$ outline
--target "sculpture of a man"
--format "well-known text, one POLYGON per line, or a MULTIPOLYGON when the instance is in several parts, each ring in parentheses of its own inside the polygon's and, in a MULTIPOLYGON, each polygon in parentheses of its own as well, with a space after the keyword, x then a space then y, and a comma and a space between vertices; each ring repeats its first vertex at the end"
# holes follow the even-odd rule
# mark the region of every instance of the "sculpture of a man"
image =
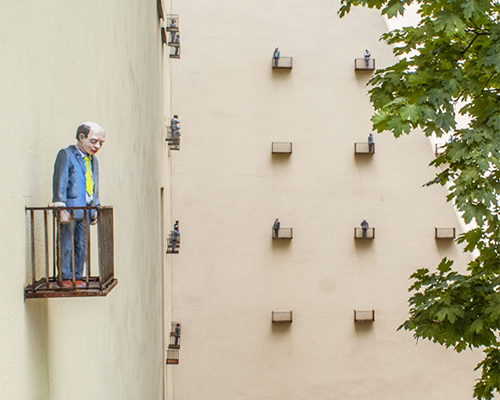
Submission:
POLYGON ((369 228, 369 224, 366 218, 364 218, 360 225, 362 229, 362 237, 365 238, 367 237, 367 232, 369 228))
MULTIPOLYGON (((59 151, 54 165, 53 184, 53 206, 58 207, 68 207, 99 206, 99 185, 98 181, 99 175, 98 161, 95 155, 101 148, 105 140, 105 131, 98 123, 89 121, 82 124, 77 128, 76 137, 77 143, 59 151)), ((95 225, 97 221, 97 210, 91 210, 84 214, 84 210, 73 210, 73 234, 71 230, 71 215, 68 210, 64 209, 57 212, 57 217, 61 225, 60 230, 61 255, 62 271, 62 288, 73 288, 73 266, 75 277, 75 287, 85 287, 83 280, 83 268, 85 260, 85 243, 88 232, 83 231, 87 225, 95 225), (74 267, 72 260, 72 247, 74 247, 74 267), (87 215, 87 224, 84 223, 84 215, 87 215)))

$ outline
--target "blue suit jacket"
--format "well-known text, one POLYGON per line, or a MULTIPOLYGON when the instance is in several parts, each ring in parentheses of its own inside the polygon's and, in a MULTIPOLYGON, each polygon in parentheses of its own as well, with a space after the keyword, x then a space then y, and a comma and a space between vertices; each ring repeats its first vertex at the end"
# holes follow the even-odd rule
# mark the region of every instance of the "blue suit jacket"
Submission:
MULTIPOLYGON (((86 180, 85 173, 86 171, 85 162, 78 149, 74 144, 64 149, 60 150, 57 156, 54 167, 53 184, 53 202, 64 202, 68 207, 79 206, 87 206, 86 195, 86 180)), ((94 190, 93 199, 89 205, 94 206, 99 206, 99 186, 98 182, 99 172, 97 157, 92 156, 92 169, 94 185, 94 190)), ((74 215, 74 219, 83 219, 83 210, 75 210, 74 215)), ((90 215, 91 219, 96 218, 96 212, 92 211, 90 215)))

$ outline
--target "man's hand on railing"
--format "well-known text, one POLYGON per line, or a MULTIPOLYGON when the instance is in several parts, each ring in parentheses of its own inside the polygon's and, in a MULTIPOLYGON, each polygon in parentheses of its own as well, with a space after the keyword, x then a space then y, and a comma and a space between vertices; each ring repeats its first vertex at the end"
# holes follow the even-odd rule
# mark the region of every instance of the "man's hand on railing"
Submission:
POLYGON ((62 225, 66 225, 70 223, 71 219, 70 214, 68 211, 63 209, 59 211, 59 220, 62 225))

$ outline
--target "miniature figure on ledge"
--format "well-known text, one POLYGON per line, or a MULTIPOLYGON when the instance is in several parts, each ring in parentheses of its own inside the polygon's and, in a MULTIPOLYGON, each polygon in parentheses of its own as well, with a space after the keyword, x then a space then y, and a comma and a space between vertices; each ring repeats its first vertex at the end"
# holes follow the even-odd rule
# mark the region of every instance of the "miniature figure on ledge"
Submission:
POLYGON ((77 128, 76 137, 77 143, 59 151, 54 165, 53 184, 53 206, 64 208, 57 212, 57 218, 61 225, 60 230, 60 236, 62 264, 62 280, 61 287, 68 289, 73 288, 73 267, 75 278, 75 287, 80 288, 86 286, 83 280, 83 268, 85 261, 85 243, 88 232, 84 231, 86 226, 97 224, 97 210, 91 210, 86 214, 88 220, 84 223, 84 210, 75 210, 73 216, 74 222, 72 231, 71 214, 63 207, 72 207, 99 206, 99 173, 98 162, 95 156, 102 146, 105 140, 105 131, 98 123, 89 121, 84 123, 77 128), (74 249, 74 266, 72 260, 72 249, 74 249))
POLYGON ((171 120, 171 131, 172 139, 176 139, 180 137, 180 128, 181 130, 180 120, 178 117, 178 115, 174 115, 172 119, 171 120))
POLYGON ((374 143, 373 133, 370 133, 368 139, 368 141, 369 153, 373 153, 374 143))
POLYGON ((178 32, 172 32, 172 39, 171 43, 175 48, 175 50, 173 56, 179 56, 180 38, 180 33, 178 32))
POLYGON ((365 61, 365 65, 366 69, 369 69, 370 60, 371 54, 369 50, 367 49, 365 49, 364 56, 365 61))
POLYGON ((278 238, 279 236, 280 223, 279 218, 276 218, 273 225, 274 235, 275 233, 275 238, 278 238))
POLYGON ((278 67, 278 63, 280 56, 280 54, 279 47, 276 47, 273 53, 273 57, 274 65, 275 68, 278 67))
POLYGON ((360 225, 362 229, 362 237, 365 238, 367 237, 367 231, 369 228, 369 223, 368 223, 366 218, 364 218, 360 225))
POLYGON ((181 324, 179 323, 177 323, 175 327, 174 334, 174 346, 178 346, 180 337, 181 335, 181 324))
POLYGON ((167 253, 172 253, 176 254, 179 253, 179 248, 178 250, 179 245, 180 231, 179 225, 179 221, 177 220, 174 224, 173 229, 170 236, 168 245, 167 246, 167 253))

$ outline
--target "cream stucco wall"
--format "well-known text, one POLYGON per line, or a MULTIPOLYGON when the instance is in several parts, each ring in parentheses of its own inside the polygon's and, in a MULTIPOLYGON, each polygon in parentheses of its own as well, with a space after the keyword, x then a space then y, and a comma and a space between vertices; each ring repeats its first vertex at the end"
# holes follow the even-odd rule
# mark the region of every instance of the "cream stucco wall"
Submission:
POLYGON ((470 261, 454 243, 438 243, 434 238, 434 227, 461 227, 452 206, 445 203, 446 190, 440 187, 422 188, 435 174, 428 166, 434 155, 428 140, 418 133, 396 140, 388 133, 377 135, 375 156, 353 156, 353 143, 367 141, 372 111, 365 86, 370 73, 354 73, 354 58, 361 58, 368 46, 379 68, 394 63, 391 50, 377 40, 387 27, 376 11, 357 9, 341 21, 337 15, 339 4, 328 1, 278 0, 277 1, 188 1, 174 2, 182 23, 182 59, 172 65, 172 104, 182 121, 182 150, 172 156, 173 188, 173 215, 182 222, 182 252, 172 260, 173 318, 183 322, 183 339, 179 365, 174 370, 174 395, 176 400, 211 399, 428 399, 470 399, 475 378, 474 367, 481 356, 480 352, 459 354, 422 341, 416 347, 410 333, 395 331, 407 316, 408 278, 419 267, 434 268, 443 256, 454 258, 461 269, 470 261), (282 56, 293 56, 294 68, 290 71, 272 71, 271 58, 274 47, 279 45, 282 56), (354 241, 353 230, 365 216, 376 231, 375 241, 354 241), (278 216, 283 227, 294 227, 292 241, 271 241, 271 225, 278 216), (372 324, 353 324, 353 309, 375 309, 376 321, 372 324), (293 310, 294 320, 290 326, 271 324, 271 311, 293 310), (272 156, 272 141, 293 141, 293 155, 272 156))
MULTIPOLYGON (((0 17, 0 118, 1 122, 0 171, 0 204, 2 227, 0 234, 0 282, 0 398, 29 400, 90 399, 164 399, 172 389, 167 386, 164 350, 165 327, 169 325, 168 261, 164 254, 162 219, 167 227, 170 223, 170 178, 165 140, 164 117, 170 114, 170 60, 165 57, 160 35, 156 1, 119 0, 101 1, 30 0, 2 2, 0 17), (59 149, 74 143, 75 128, 85 120, 99 121, 107 131, 106 143, 99 154, 101 202, 114 207, 115 276, 119 284, 107 297, 24 300, 24 287, 29 280, 25 206, 45 206, 51 201, 51 182, 54 159, 59 149), (162 213, 161 188, 164 194, 162 213)), ((170 5, 164 0, 166 11, 170 5)))

